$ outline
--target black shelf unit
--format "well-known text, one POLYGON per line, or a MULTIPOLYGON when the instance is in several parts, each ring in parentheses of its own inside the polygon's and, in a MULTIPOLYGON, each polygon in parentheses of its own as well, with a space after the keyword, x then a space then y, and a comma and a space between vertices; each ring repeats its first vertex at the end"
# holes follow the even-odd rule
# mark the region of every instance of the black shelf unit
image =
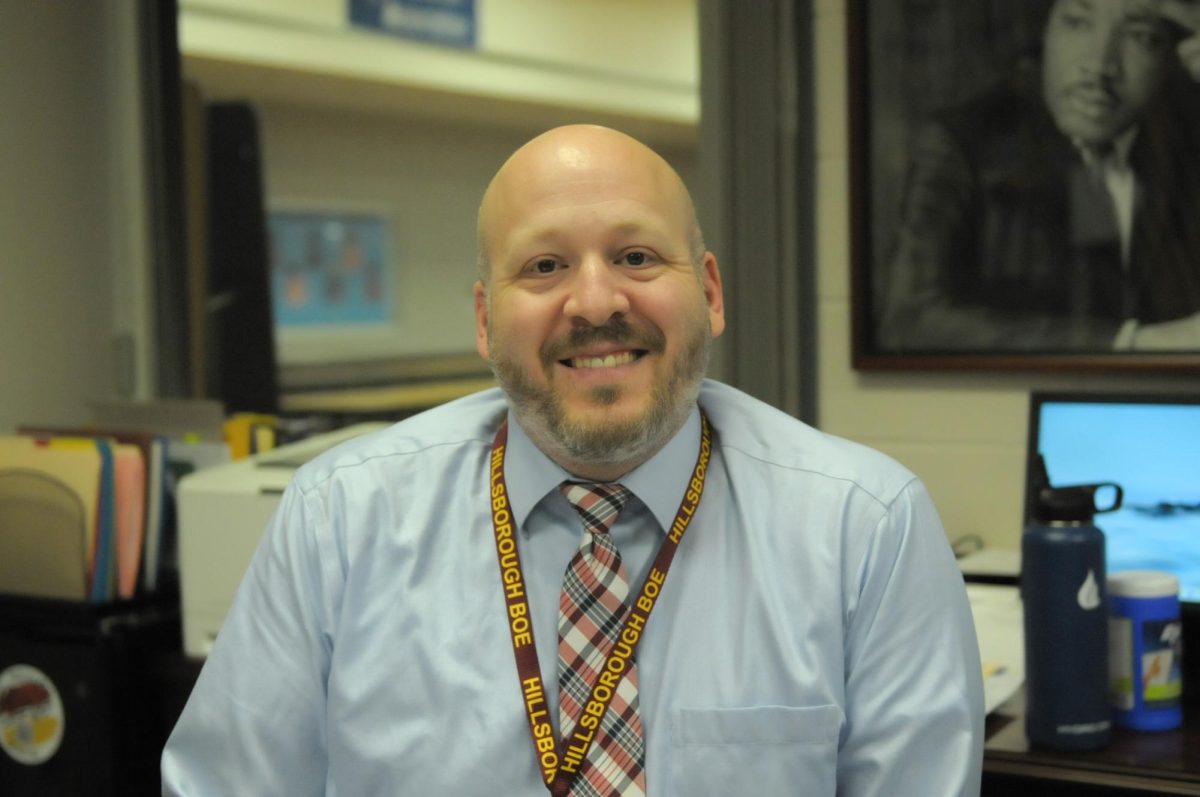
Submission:
POLYGON ((62 738, 56 752, 41 763, 22 763, 6 751, 0 749, 0 793, 9 797, 52 795, 99 797, 160 794, 158 764, 161 751, 183 701, 170 674, 181 653, 181 620, 177 595, 100 604, 0 595, 0 674, 17 664, 35 668, 52 682, 62 703, 62 738))

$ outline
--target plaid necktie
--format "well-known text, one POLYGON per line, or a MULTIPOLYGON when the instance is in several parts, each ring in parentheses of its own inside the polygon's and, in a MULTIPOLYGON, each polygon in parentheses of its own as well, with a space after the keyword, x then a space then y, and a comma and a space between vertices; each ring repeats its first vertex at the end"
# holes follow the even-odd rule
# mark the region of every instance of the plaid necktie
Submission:
MULTIPOLYGON (((584 530, 581 545, 567 567, 560 599, 558 672, 560 693, 560 730, 564 739, 571 734, 608 655, 617 638, 627 610, 626 602, 630 590, 626 570, 608 531, 632 493, 617 484, 584 484, 565 482, 559 488, 582 517, 584 530)), ((569 792, 572 797, 645 797, 645 768, 644 730, 639 713, 637 662, 632 662, 620 683, 569 792)))

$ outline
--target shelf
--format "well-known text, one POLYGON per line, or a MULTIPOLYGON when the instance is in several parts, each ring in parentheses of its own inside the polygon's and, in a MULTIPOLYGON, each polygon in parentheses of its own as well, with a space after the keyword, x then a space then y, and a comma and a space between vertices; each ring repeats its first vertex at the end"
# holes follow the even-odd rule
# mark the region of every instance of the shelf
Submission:
MULTIPOLYGON (((594 52, 568 62, 562 52, 523 57, 522 48, 537 50, 537 41, 485 40, 477 50, 447 47, 394 37, 354 27, 333 18, 237 13, 217 0, 195 1, 180 6, 179 36, 185 74, 213 98, 248 98, 383 114, 396 114, 509 127, 538 127, 580 118, 617 125, 653 140, 693 143, 699 116, 699 99, 694 52, 680 46, 680 24, 672 27, 663 38, 692 61, 667 70, 650 65, 637 67, 638 38, 647 32, 627 27, 629 41, 615 41, 610 64, 594 52)), ((692 3, 668 3, 677 15, 692 12, 692 3)), ((521 36, 508 24, 494 36, 521 36)), ((636 13, 619 2, 613 16, 636 13)), ((525 14, 538 4, 524 3, 525 14)))

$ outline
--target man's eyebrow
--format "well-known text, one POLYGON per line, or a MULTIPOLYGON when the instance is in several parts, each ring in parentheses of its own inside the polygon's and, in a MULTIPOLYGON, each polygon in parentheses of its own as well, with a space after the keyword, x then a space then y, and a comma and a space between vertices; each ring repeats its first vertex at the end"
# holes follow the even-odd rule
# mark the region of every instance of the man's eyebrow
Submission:
POLYGON ((646 233, 656 233, 660 231, 655 225, 634 221, 619 223, 612 228, 613 233, 621 235, 634 235, 646 233))
POLYGON ((1168 20, 1160 14, 1153 8, 1149 4, 1145 4, 1140 7, 1127 10, 1124 14, 1122 20, 1122 24, 1143 24, 1157 26, 1164 26, 1168 20))
POLYGON ((1133 2, 1127 2, 1124 7, 1123 18, 1128 21, 1158 20, 1162 18, 1158 9, 1160 4, 1154 0, 1136 0, 1133 2))

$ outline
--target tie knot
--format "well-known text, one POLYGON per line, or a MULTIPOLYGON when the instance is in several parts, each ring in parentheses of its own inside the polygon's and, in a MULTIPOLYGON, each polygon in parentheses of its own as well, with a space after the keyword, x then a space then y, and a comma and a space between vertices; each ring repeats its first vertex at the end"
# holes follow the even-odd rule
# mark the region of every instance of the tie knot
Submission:
POLYGON ((581 483, 568 481, 561 484, 559 489, 580 515, 583 521, 585 531, 593 533, 603 533, 610 529, 619 513, 624 507, 632 494, 620 484, 610 483, 581 483))

